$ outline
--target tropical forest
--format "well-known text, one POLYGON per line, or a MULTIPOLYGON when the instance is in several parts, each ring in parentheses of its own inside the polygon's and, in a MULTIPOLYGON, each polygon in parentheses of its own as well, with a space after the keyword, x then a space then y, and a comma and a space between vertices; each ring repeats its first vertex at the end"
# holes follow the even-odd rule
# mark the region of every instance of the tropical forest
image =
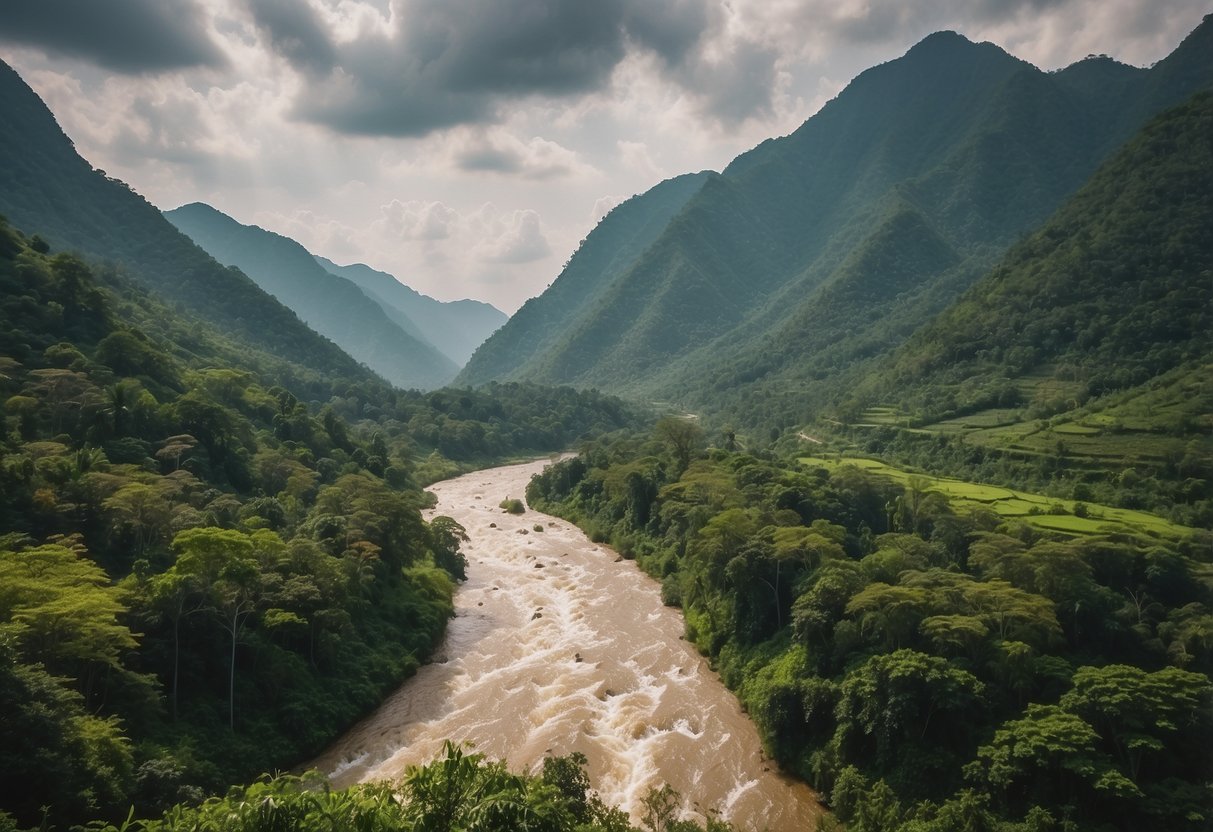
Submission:
POLYGON ((172 11, 153 0, 47 1, 0 13, 0 832, 1132 832, 1213 830, 1213 17, 1187 3, 1029 3, 943 11, 926 4, 668 3, 184 0, 172 11))

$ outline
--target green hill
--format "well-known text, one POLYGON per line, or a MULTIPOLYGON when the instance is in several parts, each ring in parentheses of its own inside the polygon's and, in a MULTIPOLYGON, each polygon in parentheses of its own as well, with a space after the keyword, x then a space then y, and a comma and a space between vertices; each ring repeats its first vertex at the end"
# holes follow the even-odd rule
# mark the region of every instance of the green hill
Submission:
POLYGON ((1012 248, 1000 264, 929 325, 917 332, 880 368, 862 381, 839 409, 845 420, 910 425, 920 431, 962 436, 967 444, 1003 450, 1027 458, 1060 456, 1069 468, 1137 470, 1137 477, 1160 476, 1170 484, 1151 486, 1143 501, 1171 496, 1178 503, 1209 498, 1213 467, 1213 251, 1213 94, 1200 93, 1191 101, 1160 116, 1113 158, 1037 232, 1012 248))
POLYGON ((124 184, 93 168, 78 155, 46 106, 9 66, 0 62, 0 195, 0 212, 17 228, 42 235, 56 250, 74 250, 93 260, 113 263, 171 303, 177 303, 255 349, 275 358, 282 382, 324 375, 352 380, 370 379, 372 374, 301 322, 295 314, 238 271, 221 266, 163 218, 158 210, 124 184))
POLYGON ((459 367, 464 366, 477 348, 506 321, 507 316, 491 305, 480 301, 465 299, 448 302, 439 301, 422 294, 402 283, 393 276, 360 263, 342 266, 317 255, 316 259, 326 271, 357 284, 367 296, 378 302, 389 317, 411 335, 434 346, 459 367))
MULTIPOLYGON (((734 161, 720 176, 710 176, 624 269, 590 271, 595 294, 577 299, 557 320, 531 323, 519 315, 498 334, 494 370, 475 360, 459 379, 470 382, 501 376, 579 384, 661 400, 754 426, 795 424, 819 409, 983 275, 1018 238, 1038 226, 1088 178, 1108 152, 1130 137, 1150 115, 1213 82, 1213 22, 1207 21, 1168 58, 1147 71, 1095 57, 1057 73, 1045 73, 989 44, 974 44, 953 33, 933 34, 897 60, 866 71, 792 135, 765 142, 734 161), (538 345, 538 353, 505 349, 507 332, 513 345, 538 345)), ((594 234, 565 270, 579 269, 594 234)), ((547 307, 559 281, 533 305, 547 307)), ((631 208, 615 209, 622 220, 631 208)))
POLYGON ((667 225, 713 174, 697 173, 666 180, 643 194, 631 198, 610 211, 582 242, 561 273, 544 293, 529 300, 477 350, 457 379, 458 384, 479 385, 492 380, 537 377, 544 375, 537 365, 570 333, 580 327, 580 320, 618 277, 627 272, 667 225))
POLYGON ((192 203, 164 213, 164 217, 219 262, 240 269, 266 291, 295 311, 304 322, 391 382, 405 388, 434 389, 453 379, 457 366, 432 345, 412 335, 388 317, 378 303, 366 295, 356 283, 328 272, 297 241, 254 226, 244 225, 206 204, 192 203))

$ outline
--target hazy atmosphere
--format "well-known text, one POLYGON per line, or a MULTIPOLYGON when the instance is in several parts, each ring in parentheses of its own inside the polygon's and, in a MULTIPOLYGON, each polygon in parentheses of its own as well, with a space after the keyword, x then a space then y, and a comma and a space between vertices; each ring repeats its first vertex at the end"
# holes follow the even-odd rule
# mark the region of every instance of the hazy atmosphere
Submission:
POLYGON ((311 250, 341 263, 367 262, 440 299, 478 297, 509 312, 545 287, 596 221, 617 202, 679 172, 721 168, 740 151, 795 128, 864 68, 896 57, 932 30, 954 29, 974 41, 988 40, 1045 69, 1058 69, 1090 53, 1107 53, 1128 64, 1148 65, 1162 57, 1199 22, 1205 9, 1197 0, 980 0, 952 10, 936 2, 676 1, 672 2, 524 0, 479 4, 464 0, 182 0, 169 6, 158 0, 16 0, 0 15, 0 54, 42 95, 83 156, 165 209, 202 200, 237 218, 296 238, 311 250))

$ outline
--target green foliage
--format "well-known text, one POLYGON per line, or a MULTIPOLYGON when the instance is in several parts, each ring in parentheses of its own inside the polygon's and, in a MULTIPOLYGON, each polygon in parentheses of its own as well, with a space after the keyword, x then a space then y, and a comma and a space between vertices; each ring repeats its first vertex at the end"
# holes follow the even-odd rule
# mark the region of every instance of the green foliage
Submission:
MULTIPOLYGON (((852 465, 800 467, 742 453, 701 452, 684 467, 661 439, 619 439, 547 468, 527 488, 530 504, 580 523, 662 580, 663 598, 682 607, 688 635, 736 691, 774 758, 824 793, 848 829, 914 831, 1047 829, 1063 820, 1080 828, 1199 828, 1207 822, 1208 745, 1213 739, 1213 665, 1200 637, 1212 598, 1203 574, 1211 557, 1206 534, 1175 529, 1171 537, 1135 535, 1127 525, 1074 538, 987 511, 959 511, 959 502, 1001 498, 1006 490, 961 483, 947 491, 920 477, 893 478, 852 465)), ((651 813, 659 820, 665 803, 655 794, 651 813)))
MULTIPOLYGON (((425 765, 408 767, 399 783, 365 784, 334 791, 325 779, 314 772, 299 776, 266 777, 251 786, 232 788, 226 796, 210 798, 196 807, 175 806, 156 820, 130 820, 121 826, 93 824, 97 832, 317 832, 391 832, 404 829, 427 832, 637 832, 619 809, 605 806, 589 788, 585 772, 586 758, 578 752, 564 758, 546 758, 540 776, 512 774, 502 762, 490 761, 448 741, 441 756, 425 765)), ((675 819, 679 797, 668 785, 652 789, 645 799, 647 832, 703 832, 697 823, 675 819)), ((730 825, 714 819, 708 823, 708 832, 730 832, 730 825)))
MULTIPOLYGON (((1165 512, 1186 525, 1208 526, 1213 517, 1213 451, 1208 414, 1213 403, 1208 332, 1213 328, 1213 175, 1213 95, 1202 93, 1157 118, 1105 164, 1044 226, 1009 250, 998 266, 849 390, 838 409, 854 438, 869 450, 970 478, 1021 483, 1035 490, 1047 485, 1055 496, 1165 512)), ((1098 525, 1085 504, 1076 520, 1038 521, 1081 532, 1098 525)))
POLYGON ((535 447, 550 452, 592 430, 614 430, 636 418, 620 402, 598 395, 506 384, 486 391, 403 392, 356 376, 311 384, 319 401, 302 403, 261 359, 167 308, 115 274, 97 275, 73 256, 49 255, 0 222, 0 628, 4 665, 0 694, 12 721, 0 762, 19 790, 5 789, 0 806, 24 826, 41 822, 41 805, 51 806, 49 821, 61 827, 100 815, 116 819, 135 798, 146 813, 289 764, 319 749, 414 671, 436 645, 451 614, 454 581, 465 577, 464 529, 446 517, 423 522, 418 459, 438 459, 428 470, 443 472, 535 447))
POLYGON ((509 514, 519 515, 525 513, 526 509, 524 503, 520 499, 507 497, 500 502, 499 507, 509 514))

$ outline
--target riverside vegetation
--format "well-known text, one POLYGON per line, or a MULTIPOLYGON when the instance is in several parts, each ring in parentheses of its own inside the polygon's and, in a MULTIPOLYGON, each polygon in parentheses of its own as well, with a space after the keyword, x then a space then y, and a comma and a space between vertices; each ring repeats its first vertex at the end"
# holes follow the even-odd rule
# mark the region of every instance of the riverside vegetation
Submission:
POLYGON ((688 634, 744 702, 776 760, 818 788, 851 832, 990 830, 1208 829, 1213 820, 1213 757, 1213 514, 1209 369, 1213 279, 1213 96, 1203 93, 1159 117, 1104 165, 1079 193, 957 302, 834 402, 852 421, 828 420, 777 440, 783 456, 740 451, 736 432, 726 428, 708 453, 695 418, 665 418, 651 439, 631 437, 597 445, 535 478, 527 496, 537 508, 572 519, 661 579, 666 602, 682 607, 688 634), (865 450, 904 460, 901 466, 867 458, 865 450), (1031 412, 1020 411, 1022 391, 1033 388, 1031 412), (932 472, 906 470, 907 459, 932 472))
POLYGON ((857 832, 904 830, 1206 829, 1210 820, 1208 747, 1213 738, 1213 594, 1210 590, 1213 538, 1207 531, 1168 537, 1122 527, 1078 535, 1049 530, 981 506, 958 506, 924 477, 901 483, 844 463, 830 470, 734 451, 697 451, 694 426, 665 423, 657 440, 618 439, 551 467, 533 481, 527 497, 537 508, 572 519, 662 580, 664 600, 683 609, 688 637, 708 656, 755 720, 773 757, 826 795, 836 817, 857 832))
POLYGON ((0 705, 6 715, 0 734, 4 816, 24 826, 45 820, 58 827, 95 817, 158 812, 312 754, 419 666, 443 632, 455 579, 462 577, 461 528, 448 518, 422 521, 423 484, 492 459, 564 446, 587 431, 618 429, 634 419, 620 402, 590 393, 504 384, 485 391, 402 392, 372 380, 342 381, 317 373, 301 388, 324 401, 302 402, 233 339, 198 322, 188 322, 113 270, 100 272, 0 223, 0 379, 4 430, 0 442, 0 705))
MULTIPOLYGON (((22 231, 0 222, 0 587, 0 829, 86 823, 148 829, 621 829, 628 821, 593 798, 578 757, 551 759, 538 775, 517 775, 460 747, 397 783, 335 791, 309 777, 271 777, 212 796, 312 753, 411 672, 439 639, 463 568, 462 529, 447 517, 423 522, 424 484, 499 459, 579 445, 583 452, 536 477, 527 496, 536 507, 574 520, 660 578, 665 601, 683 609, 688 635, 737 692, 781 766, 814 784, 852 832, 1023 832, 1209 828, 1213 705, 1213 468, 1209 345, 1213 241, 1213 21, 1207 19, 1168 59, 1141 71, 1098 57, 1047 75, 990 46, 943 33, 861 78, 793 135, 747 152, 723 173, 681 176, 619 206, 584 242, 560 278, 479 349, 460 379, 478 390, 399 391, 322 338, 238 270, 221 267, 132 191, 81 160, 40 101, 7 66, 0 69, 1 208, 22 231), (692 418, 666 418, 650 436, 631 407, 599 392, 537 386, 537 380, 597 385, 699 409, 717 447, 692 418)), ((671 792, 655 788, 644 805, 648 830, 682 830, 671 792)))

